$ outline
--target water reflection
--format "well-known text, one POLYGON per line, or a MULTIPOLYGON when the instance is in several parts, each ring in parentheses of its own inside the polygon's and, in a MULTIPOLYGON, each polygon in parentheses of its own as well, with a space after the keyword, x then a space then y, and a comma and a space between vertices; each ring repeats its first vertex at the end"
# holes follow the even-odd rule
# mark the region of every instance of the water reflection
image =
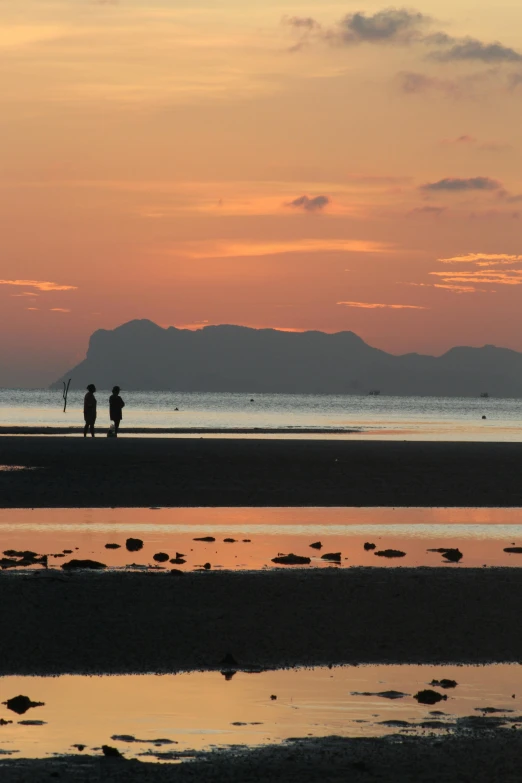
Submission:
POLYGON ((503 551, 522 545, 522 509, 489 509, 293 508, 213 508, 131 509, 0 509, 0 538, 3 552, 31 552, 48 556, 48 567, 59 567, 72 558, 92 559, 114 567, 174 567, 190 571, 210 563, 212 568, 255 569, 276 567, 272 560, 279 555, 292 553, 311 558, 310 567, 391 566, 430 566, 461 567, 522 565, 522 553, 503 551), (457 548, 464 554, 459 563, 448 563, 442 552, 430 550, 457 548), (143 539, 143 549, 128 552, 125 544, 130 536, 143 539), (389 549, 406 553, 402 558, 376 557, 376 552, 389 549), (169 556, 164 563, 153 558, 159 552, 169 556), (324 554, 341 553, 339 558, 324 559, 324 554), (375 549, 365 549, 365 544, 375 544, 375 549), (316 549, 310 546, 317 541, 322 545, 316 549))
POLYGON ((191 756, 191 752, 234 744, 253 745, 277 742, 295 736, 378 736, 390 733, 466 729, 480 724, 518 726, 522 721, 522 666, 500 664, 483 667, 461 666, 366 666, 288 670, 254 673, 239 672, 227 679, 218 672, 166 675, 26 677, 0 677, 0 701, 4 702, 20 693, 44 704, 24 715, 25 721, 4 705, 0 706, 0 751, 16 752, 16 756, 35 757, 68 752, 99 752, 103 743, 117 747, 128 757, 150 757, 165 760, 191 756), (444 698, 435 706, 419 704, 414 695, 424 689, 432 689, 444 698), (444 679, 456 681, 456 687, 445 688, 430 683, 444 679), (404 695, 392 699, 385 695, 391 690, 404 695))

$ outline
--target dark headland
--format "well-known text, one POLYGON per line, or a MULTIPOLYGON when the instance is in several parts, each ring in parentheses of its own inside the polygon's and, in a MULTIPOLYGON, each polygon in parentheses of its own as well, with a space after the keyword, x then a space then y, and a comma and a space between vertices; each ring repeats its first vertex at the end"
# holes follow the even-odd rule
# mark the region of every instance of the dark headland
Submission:
POLYGON ((94 382, 98 388, 111 388, 116 382, 125 390, 141 390, 189 392, 284 393, 317 394, 364 394, 375 389, 391 395, 465 396, 478 397, 484 392, 496 397, 522 397, 522 353, 490 345, 479 347, 455 347, 438 357, 413 353, 396 356, 371 346, 351 331, 330 334, 317 331, 294 333, 229 325, 209 326, 193 331, 170 327, 165 329, 147 320, 136 320, 124 324, 113 330, 98 330, 91 336, 86 359, 68 372, 52 386, 58 389, 72 377, 72 388, 83 388, 94 382))

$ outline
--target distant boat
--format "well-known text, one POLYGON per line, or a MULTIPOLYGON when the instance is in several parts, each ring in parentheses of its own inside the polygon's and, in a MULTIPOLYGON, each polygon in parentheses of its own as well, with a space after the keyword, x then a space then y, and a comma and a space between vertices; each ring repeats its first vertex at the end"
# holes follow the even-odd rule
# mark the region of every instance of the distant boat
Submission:
POLYGON ((489 393, 487 392, 482 392, 480 395, 481 398, 487 398, 489 397, 489 393))
POLYGON ((368 393, 369 396, 377 396, 381 394, 380 390, 370 390, 368 393))

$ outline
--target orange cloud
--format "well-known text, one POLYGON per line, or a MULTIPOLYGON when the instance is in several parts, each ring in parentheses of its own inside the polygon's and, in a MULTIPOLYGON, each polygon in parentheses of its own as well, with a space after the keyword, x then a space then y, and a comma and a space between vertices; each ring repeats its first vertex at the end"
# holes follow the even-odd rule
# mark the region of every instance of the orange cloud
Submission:
POLYGON ((477 265, 482 266, 500 264, 508 264, 522 261, 522 255, 498 254, 476 253, 468 253, 468 254, 446 258, 442 258, 438 259, 439 262, 448 264, 453 263, 477 263, 477 265))
POLYGON ((10 280, 0 279, 0 285, 19 286, 37 289, 41 291, 54 291, 77 290, 76 286, 58 284, 50 281, 24 280, 10 280))
POLYGON ((394 309, 406 309, 425 310, 429 308, 421 306, 410 305, 394 304, 373 303, 369 303, 345 301, 337 302, 338 305, 343 305, 349 307, 368 309, 381 309, 385 308, 394 309))
POLYGON ((509 285, 522 285, 522 270, 515 270, 495 271, 489 270, 472 270, 468 272, 463 271, 459 272, 430 272, 429 274, 443 278, 444 282, 449 283, 471 283, 509 285))
POLYGON ((71 311, 70 309, 62 308, 50 308, 50 311, 53 312, 70 313, 71 311))
POLYGON ((365 240, 354 240, 332 239, 307 239, 269 242, 257 241, 233 242, 225 241, 187 242, 181 247, 181 252, 191 258, 215 258, 252 257, 276 255, 291 253, 345 252, 364 253, 384 253, 391 252, 394 247, 387 243, 365 240))

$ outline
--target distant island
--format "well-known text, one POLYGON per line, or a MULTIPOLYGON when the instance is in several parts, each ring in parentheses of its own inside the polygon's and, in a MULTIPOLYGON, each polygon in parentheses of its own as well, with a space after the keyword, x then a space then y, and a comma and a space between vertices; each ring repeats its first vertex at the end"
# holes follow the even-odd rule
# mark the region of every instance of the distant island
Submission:
POLYGON ((126 390, 160 390, 208 392, 348 394, 418 395, 423 396, 522 397, 522 353, 489 345, 480 348, 454 347, 440 357, 412 353, 396 356, 370 346, 351 331, 330 334, 317 331, 287 332, 230 325, 207 326, 195 331, 170 327, 165 329, 148 320, 133 320, 113 330, 98 330, 91 336, 86 359, 64 374, 50 388, 61 388, 63 380, 73 379, 73 386, 82 388, 92 382, 99 388, 109 389, 116 383, 126 390))

